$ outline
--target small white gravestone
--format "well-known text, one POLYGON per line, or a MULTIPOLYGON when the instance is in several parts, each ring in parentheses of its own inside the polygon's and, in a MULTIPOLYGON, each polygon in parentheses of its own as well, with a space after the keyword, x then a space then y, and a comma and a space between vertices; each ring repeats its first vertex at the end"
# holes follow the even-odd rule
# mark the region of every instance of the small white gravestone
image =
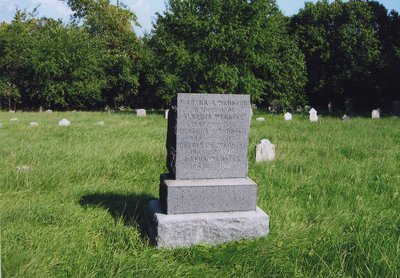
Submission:
POLYGON ((101 121, 96 123, 93 125, 98 125, 103 126, 104 125, 104 121, 101 121))
POLYGON ((371 115, 372 119, 379 119, 380 118, 380 114, 379 110, 372 110, 371 115))
POLYGON ((313 108, 311 108, 311 110, 309 112, 310 115, 309 118, 311 122, 317 122, 318 120, 317 111, 313 108))
POLYGON ((168 119, 169 109, 168 109, 166 110, 165 111, 165 119, 168 119))
POLYGON ((17 118, 14 118, 10 119, 10 121, 17 121, 19 119, 17 118))
POLYGON ((260 117, 256 118, 256 121, 264 121, 265 120, 264 117, 260 117))
POLYGON ((350 120, 350 117, 345 114, 344 115, 342 118, 344 120, 350 120))
POLYGON ((288 112, 286 114, 285 112, 284 118, 287 122, 288 121, 292 120, 292 114, 288 112))
POLYGON ((36 122, 32 122, 31 121, 30 126, 37 126, 40 125, 36 122))
POLYGON ((61 119, 63 120, 59 121, 58 125, 61 126, 69 126, 70 125, 70 121, 69 121, 66 119, 61 119))
POLYGON ((18 166, 15 168, 19 171, 29 171, 34 169, 28 166, 18 166))
POLYGON ((7 112, 11 113, 15 113, 15 111, 14 110, 10 110, 7 112))
POLYGON ((1 124, 0 122, 0 128, 4 127, 3 126, 2 122, 1 124))
POLYGON ((270 161, 274 159, 275 159, 275 145, 271 144, 269 140, 267 139, 262 139, 260 144, 256 146, 256 162, 258 163, 264 161, 270 161))
POLYGON ((144 109, 137 109, 136 112, 137 116, 140 117, 145 117, 146 115, 146 110, 144 109))
POLYGON ((44 112, 48 113, 53 113, 53 111, 49 109, 44 112))

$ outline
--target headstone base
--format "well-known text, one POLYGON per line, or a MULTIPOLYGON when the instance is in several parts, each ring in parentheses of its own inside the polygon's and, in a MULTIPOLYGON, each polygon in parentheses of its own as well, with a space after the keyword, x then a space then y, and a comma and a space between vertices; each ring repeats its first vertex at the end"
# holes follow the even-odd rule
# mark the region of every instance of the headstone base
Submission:
POLYGON ((160 188, 159 193, 161 210, 167 214, 181 214, 219 212, 252 211, 256 210, 257 196, 257 184, 249 178, 219 179, 209 179, 179 180, 171 179, 168 174, 162 174, 160 178, 160 188))
POLYGON ((259 208, 257 207, 255 211, 235 212, 202 213, 186 214, 164 214, 161 210, 159 200, 155 200, 150 202, 148 209, 147 226, 150 237, 155 241, 158 248, 167 248, 171 249, 175 248, 186 247, 198 244, 204 244, 215 245, 226 242, 244 239, 250 239, 264 236, 269 233, 269 216, 259 208))

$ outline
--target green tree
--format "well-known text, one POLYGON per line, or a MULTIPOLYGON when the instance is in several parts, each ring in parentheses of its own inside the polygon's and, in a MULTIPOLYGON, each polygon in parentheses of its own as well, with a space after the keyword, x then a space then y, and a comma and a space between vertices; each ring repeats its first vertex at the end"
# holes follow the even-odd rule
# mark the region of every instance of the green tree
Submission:
POLYGON ((286 19, 278 9, 274 0, 255 0, 251 1, 235 0, 220 1, 216 0, 170 0, 164 15, 158 14, 151 37, 145 43, 155 60, 156 70, 150 71, 145 79, 146 85, 144 89, 156 90, 156 95, 168 103, 175 94, 180 92, 250 94, 253 102, 261 104, 275 100, 280 102, 285 107, 292 106, 303 101, 303 88, 306 81, 304 57, 293 40, 288 36, 286 19))
POLYGON ((346 101, 351 101, 360 110, 370 109, 372 105, 379 106, 379 88, 377 88, 377 73, 382 69, 382 44, 378 36, 378 23, 369 3, 358 0, 344 2, 337 0, 329 4, 327 0, 315 3, 306 3, 305 8, 301 9, 299 13, 291 18, 291 31, 297 38, 300 46, 306 57, 308 76, 309 80, 306 87, 307 94, 313 106, 326 107, 330 100, 338 106, 343 106, 346 101))
POLYGON ((91 38, 83 27, 71 26, 65 26, 60 22, 47 18, 37 19, 33 14, 17 11, 13 22, 1 29, 0 50, 2 57, 0 66, 3 74, 1 78, 4 84, 14 84, 20 95, 22 104, 25 108, 37 108, 41 106, 49 107, 58 109, 77 108, 81 109, 99 107, 103 105, 102 91, 106 83, 105 75, 101 61, 106 54, 105 45, 102 41, 91 38))
POLYGON ((75 19, 83 19, 83 25, 91 36, 93 38, 97 38, 103 40, 106 46, 108 53, 102 61, 107 80, 106 86, 103 90, 103 96, 108 104, 114 107, 124 105, 129 105, 133 103, 135 97, 138 92, 139 82, 138 50, 140 47, 140 41, 137 37, 133 29, 132 23, 138 26, 136 15, 125 5, 117 1, 117 5, 112 5, 109 0, 67 0, 68 4, 74 12, 75 19))

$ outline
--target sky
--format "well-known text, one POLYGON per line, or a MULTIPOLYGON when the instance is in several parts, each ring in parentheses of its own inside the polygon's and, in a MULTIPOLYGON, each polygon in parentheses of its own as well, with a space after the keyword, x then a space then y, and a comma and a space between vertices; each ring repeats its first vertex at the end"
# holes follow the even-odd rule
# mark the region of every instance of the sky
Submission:
MULTIPOLYGON (((64 22, 68 22, 72 13, 65 1, 59 0, 0 0, 0 22, 4 21, 10 23, 14 16, 16 8, 23 10, 32 11, 35 7, 39 6, 38 12, 39 17, 45 16, 57 19, 61 18, 64 22)), ((155 13, 157 12, 162 13, 165 9, 165 2, 168 0, 119 0, 126 5, 137 15, 139 23, 142 27, 135 27, 135 31, 140 37, 145 32, 150 32, 152 27, 152 23, 155 19, 155 13)), ((290 16, 297 13, 299 9, 304 7, 304 2, 317 2, 317 0, 305 1, 307 0, 276 0, 277 3, 280 9, 285 15, 290 16)), ((393 9, 400 12, 400 0, 379 0, 389 11, 393 9)), ((112 4, 116 2, 115 0, 111 0, 112 4)))

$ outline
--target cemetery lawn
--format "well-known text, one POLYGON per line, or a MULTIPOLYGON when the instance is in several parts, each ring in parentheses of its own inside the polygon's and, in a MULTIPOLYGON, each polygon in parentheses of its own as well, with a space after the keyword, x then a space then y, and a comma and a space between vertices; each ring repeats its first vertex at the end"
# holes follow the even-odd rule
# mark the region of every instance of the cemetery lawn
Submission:
POLYGON ((279 277, 400 277, 400 119, 384 118, 377 120, 356 117, 346 122, 338 118, 322 117, 318 123, 310 123, 305 115, 294 115, 292 122, 285 122, 282 115, 272 116, 257 110, 252 120, 249 144, 249 177, 258 184, 258 206, 270 216, 270 234, 263 238, 211 246, 202 245, 185 249, 159 250, 151 246, 142 228, 146 206, 149 200, 158 198, 159 175, 165 172, 166 151, 165 147, 167 123, 162 114, 152 113, 143 119, 127 113, 110 114, 89 112, 43 113, 0 113, 0 159, 1 229, 1 261, 2 277, 279 277), (254 148, 265 137, 276 145, 276 161, 256 164, 254 148), (58 121, 65 118, 72 122, 70 126, 58 126, 58 121), (255 117, 265 117, 265 122, 256 122, 255 117), (28 170, 17 170, 17 166, 29 166, 28 170), (29 122, 38 122, 40 126, 29 126, 29 122), (104 126, 93 125, 104 120, 104 126))

